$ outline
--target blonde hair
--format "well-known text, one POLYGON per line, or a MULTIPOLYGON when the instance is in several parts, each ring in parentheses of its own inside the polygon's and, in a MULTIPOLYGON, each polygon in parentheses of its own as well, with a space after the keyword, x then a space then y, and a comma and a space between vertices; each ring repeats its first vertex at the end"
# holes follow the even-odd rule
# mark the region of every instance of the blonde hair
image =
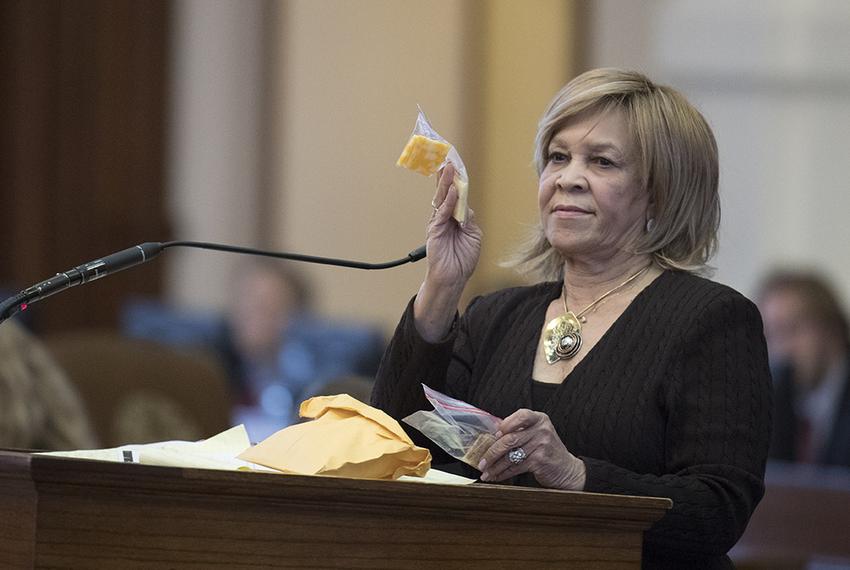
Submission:
MULTIPOLYGON (((548 148, 552 138, 570 121, 581 115, 600 115, 614 109, 623 112, 636 148, 643 187, 647 189, 654 211, 654 223, 634 244, 634 254, 650 254, 661 268, 700 272, 716 250, 720 213, 718 186, 719 172, 716 141, 704 117, 677 91, 667 86, 655 84, 640 73, 604 67, 578 75, 557 93, 539 123, 535 143, 534 161, 539 177, 548 161, 548 148)), ((556 280, 563 277, 563 259, 548 241, 539 221, 530 239, 506 265, 546 280, 556 280)))

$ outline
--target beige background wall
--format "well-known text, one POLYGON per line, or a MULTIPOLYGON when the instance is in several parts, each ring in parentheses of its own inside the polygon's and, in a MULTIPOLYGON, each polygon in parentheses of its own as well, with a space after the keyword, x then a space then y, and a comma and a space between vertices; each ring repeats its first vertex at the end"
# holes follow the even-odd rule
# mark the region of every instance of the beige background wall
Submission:
POLYGON ((574 4, 561 1, 516 2, 501 0, 481 3, 487 10, 486 24, 482 36, 483 49, 480 60, 485 72, 480 84, 479 99, 483 111, 481 135, 472 141, 478 168, 476 174, 481 192, 476 196, 487 238, 482 247, 482 261, 473 284, 477 290, 492 289, 519 280, 516 274, 497 265, 527 234, 531 225, 537 220, 537 177, 532 163, 534 138, 538 121, 549 101, 565 82, 578 73, 578 34, 581 14, 574 4))
MULTIPOLYGON (((396 260, 424 242, 424 222, 430 213, 431 181, 395 167, 395 161, 413 126, 417 103, 423 107, 446 139, 457 140, 461 136, 464 71, 464 15, 461 1, 443 2, 439 9, 424 10, 409 2, 368 0, 364 2, 291 0, 278 11, 277 34, 279 39, 276 69, 280 70, 275 84, 277 107, 281 112, 274 126, 277 145, 272 146, 276 188, 272 205, 275 246, 301 252, 369 261, 396 260)), ((408 296, 414 292, 423 268, 420 264, 378 273, 304 265, 316 285, 321 309, 332 316, 387 321, 394 315, 397 320, 408 296)))
MULTIPOLYGON (((228 242, 319 255, 377 261, 400 258, 423 243, 435 181, 396 167, 395 162, 413 127, 417 103, 423 107, 440 133, 457 146, 471 174, 471 203, 485 232, 482 260, 468 293, 492 289, 518 278, 496 264, 536 216, 536 178, 531 163, 535 124, 554 92, 576 72, 577 10, 573 3, 556 0, 434 0, 310 0, 215 2, 179 0, 176 23, 171 191, 177 238, 228 242)), ((336 318, 375 321, 390 332, 421 280, 426 265, 421 263, 378 273, 301 264, 314 283, 320 311, 336 318)), ((235 256, 176 250, 169 255, 169 298, 182 306, 222 308, 227 302, 235 256)))
POLYGON ((628 0, 595 0, 593 17, 588 23, 588 63, 592 66, 618 65, 638 68, 681 89, 702 109, 714 129, 720 152, 722 219, 715 278, 752 297, 767 270, 779 266, 813 267, 830 277, 846 303, 850 307, 850 265, 847 253, 850 236, 847 214, 850 209, 846 164, 850 113, 850 3, 843 0, 774 0, 770 2, 742 2, 735 0, 646 0, 639 3, 628 0))
MULTIPOLYGON (((275 117, 273 153, 273 246, 303 252, 376 261, 399 258, 422 243, 435 181, 396 167, 395 162, 411 131, 419 103, 442 135, 456 145, 470 170, 472 204, 487 235, 483 257, 472 288, 480 291, 500 285, 511 276, 495 266, 510 240, 536 216, 536 181, 531 167, 532 145, 536 122, 549 98, 572 73, 570 39, 571 3, 537 0, 529 2, 449 0, 431 3, 385 0, 296 0, 284 3, 277 14, 277 52, 274 97, 281 115, 275 117)), ((339 317, 378 320, 390 331, 422 278, 423 263, 378 273, 309 266, 305 268, 316 283, 323 312, 339 317)))
MULTIPOLYGON (((176 239, 258 245, 262 206, 263 122, 264 47, 263 36, 266 3, 256 0, 241 2, 210 2, 206 0, 180 0, 174 4, 173 51, 175 58, 171 67, 171 98, 168 169, 169 207, 176 239)), ((231 275, 239 257, 196 250, 175 249, 162 256, 162 263, 166 264, 167 293, 170 301, 181 307, 216 308, 224 305, 230 292, 231 275)))

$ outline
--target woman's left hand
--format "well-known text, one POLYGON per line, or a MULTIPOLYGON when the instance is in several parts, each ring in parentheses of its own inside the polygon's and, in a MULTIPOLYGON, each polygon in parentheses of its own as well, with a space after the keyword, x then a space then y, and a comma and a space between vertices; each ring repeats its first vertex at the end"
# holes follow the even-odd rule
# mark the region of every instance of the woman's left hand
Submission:
POLYGON ((520 409, 503 420, 497 433, 497 440, 487 451, 478 467, 482 472, 481 481, 502 481, 527 472, 533 474, 540 485, 546 488, 580 490, 584 488, 586 471, 584 462, 569 452, 559 437, 547 414, 526 409, 520 409), (511 451, 520 449, 524 452, 526 458, 515 464, 509 460, 508 455, 511 451))

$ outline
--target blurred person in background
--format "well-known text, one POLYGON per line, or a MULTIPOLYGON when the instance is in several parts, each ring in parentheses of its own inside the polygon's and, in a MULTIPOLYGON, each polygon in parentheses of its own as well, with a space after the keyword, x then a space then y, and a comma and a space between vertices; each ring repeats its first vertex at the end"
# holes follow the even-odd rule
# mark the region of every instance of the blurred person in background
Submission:
POLYGON ((322 384, 345 375, 374 376, 385 346, 382 335, 376 330, 368 327, 331 321, 320 317, 313 311, 309 287, 302 275, 289 265, 269 260, 252 260, 239 267, 227 316, 224 350, 225 359, 235 383, 237 402, 234 418, 237 423, 245 423, 253 437, 260 439, 297 420, 297 409, 303 399, 321 389, 322 384))
POLYGON ((133 303, 125 310, 123 327, 127 334, 176 345, 205 347, 219 356, 229 374, 233 401, 233 423, 244 423, 253 441, 259 441, 278 430, 297 421, 297 409, 305 397, 325 392, 323 384, 349 375, 373 379, 386 343, 379 328, 361 323, 343 322, 321 316, 313 309, 310 284, 292 265, 269 259, 251 259, 237 266, 234 276, 229 306, 224 315, 181 312, 149 301, 133 303))
MULTIPOLYGON (((298 356, 283 358, 287 333, 295 321, 307 313, 310 302, 308 288, 300 275, 284 264, 272 262, 251 261, 240 265, 237 271, 226 317, 224 347, 225 360, 234 384, 234 393, 239 404, 254 405, 260 402, 266 390, 278 386, 284 391, 277 396, 286 400, 280 407, 289 409, 293 398, 310 382, 311 365, 298 356)), ((266 393, 267 407, 279 407, 270 400, 270 394, 266 393)))
POLYGON ((76 390, 67 377, 40 342, 13 319, 0 324, 0 446, 7 448, 57 450, 90 449, 98 445, 88 416, 76 390))
POLYGON ((825 278, 814 272, 781 270, 768 275, 761 285, 758 300, 764 322, 775 387, 774 431, 770 454, 772 459, 803 463, 850 466, 850 337, 847 318, 835 293, 825 278))

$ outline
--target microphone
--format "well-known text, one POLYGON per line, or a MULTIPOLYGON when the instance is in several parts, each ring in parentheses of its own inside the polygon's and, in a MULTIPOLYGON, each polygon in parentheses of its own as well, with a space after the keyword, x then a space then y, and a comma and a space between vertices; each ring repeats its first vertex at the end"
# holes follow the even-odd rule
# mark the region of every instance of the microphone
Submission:
POLYGON ((427 257, 425 244, 410 252, 406 257, 392 261, 380 263, 371 263, 282 252, 275 252, 225 244, 191 241, 172 241, 163 243, 159 242, 146 242, 75 267, 34 285, 0 303, 0 324, 17 313, 24 310, 31 304, 71 287, 89 282, 151 260, 165 249, 172 247, 187 247, 270 257, 304 262, 371 270, 391 268, 408 263, 413 263, 427 257))

